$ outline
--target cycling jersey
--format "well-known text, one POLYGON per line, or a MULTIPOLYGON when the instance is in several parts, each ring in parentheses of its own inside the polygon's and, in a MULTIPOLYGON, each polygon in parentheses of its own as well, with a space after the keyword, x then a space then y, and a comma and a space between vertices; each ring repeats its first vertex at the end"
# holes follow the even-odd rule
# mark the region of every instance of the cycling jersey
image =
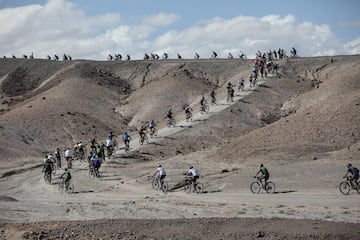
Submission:
POLYGON ((161 167, 159 167, 155 170, 158 172, 159 172, 159 176, 166 176, 166 172, 165 168, 161 167))
POLYGON ((65 157, 72 157, 72 151, 69 149, 68 148, 65 152, 65 157))
POLYGON ((193 168, 189 170, 188 173, 189 174, 195 177, 201 176, 200 175, 200 174, 198 170, 194 168, 193 168))
POLYGON ((124 134, 123 137, 123 141, 129 141, 129 135, 128 134, 124 134))
POLYGON ((111 147, 113 145, 112 140, 108 138, 107 140, 106 138, 106 147, 111 147))

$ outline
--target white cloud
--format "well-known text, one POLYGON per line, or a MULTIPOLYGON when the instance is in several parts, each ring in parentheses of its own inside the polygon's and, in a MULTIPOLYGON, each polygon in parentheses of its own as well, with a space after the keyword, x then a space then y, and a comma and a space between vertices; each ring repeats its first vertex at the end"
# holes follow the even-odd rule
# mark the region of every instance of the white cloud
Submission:
POLYGON ((168 52, 170 58, 174 58, 179 51, 184 58, 192 58, 195 52, 199 53, 201 57, 210 57, 212 50, 216 50, 221 57, 226 57, 230 49, 236 57, 241 50, 250 57, 259 50, 264 51, 271 49, 283 48, 288 51, 293 45, 297 48, 300 56, 309 56, 359 53, 360 37, 354 40, 344 44, 333 33, 329 25, 319 25, 309 22, 297 22, 295 16, 290 14, 285 16, 273 15, 264 16, 260 18, 249 16, 239 16, 229 19, 217 17, 200 21, 183 29, 172 29, 172 25, 179 20, 180 16, 170 13, 161 13, 149 16, 145 16, 135 25, 126 24, 118 13, 109 13, 96 16, 88 16, 78 5, 66 0, 49 0, 45 5, 30 5, 22 7, 0 9, 0 21, 3 25, 0 29, 0 55, 18 55, 34 53, 36 57, 43 58, 47 55, 67 53, 76 58, 105 59, 109 52, 118 53, 125 55, 129 53, 133 58, 141 58, 145 52, 168 52))
POLYGON ((348 54, 360 54, 360 37, 357 38, 349 42, 344 45, 345 49, 348 54))

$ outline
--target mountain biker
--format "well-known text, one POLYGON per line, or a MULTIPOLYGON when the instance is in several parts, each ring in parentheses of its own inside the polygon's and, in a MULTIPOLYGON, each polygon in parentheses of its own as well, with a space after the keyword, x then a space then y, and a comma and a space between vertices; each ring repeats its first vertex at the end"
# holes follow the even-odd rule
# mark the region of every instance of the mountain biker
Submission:
POLYGON ((97 142, 96 141, 94 137, 91 141, 91 143, 90 147, 92 150, 93 151, 97 150, 96 149, 97 142))
POLYGON ((172 119, 173 117, 173 113, 172 109, 169 109, 168 113, 167 111, 167 117, 168 119, 172 119))
POLYGON ((194 59, 199 59, 200 57, 200 56, 196 51, 195 54, 194 59))
POLYGON ((127 132, 125 132, 122 137, 123 137, 123 141, 126 146, 128 144, 129 146, 130 139, 131 139, 127 132))
POLYGON ((108 150, 113 147, 112 135, 111 137, 109 136, 106 140, 106 146, 107 150, 108 150))
POLYGON ((153 176, 156 176, 156 174, 160 182, 160 186, 162 187, 164 179, 165 179, 166 175, 166 171, 164 167, 161 167, 163 166, 159 164, 153 176))
POLYGON ((263 165, 265 164, 261 164, 260 167, 260 169, 254 177, 255 179, 260 172, 261 174, 260 179, 260 183, 263 184, 262 181, 263 178, 265 182, 265 186, 266 185, 268 180, 270 176, 269 172, 265 166, 263 165))
POLYGON ((111 130, 108 136, 108 139, 112 140, 114 135, 113 134, 111 130))
POLYGON ((43 170, 41 171, 45 172, 46 175, 47 173, 51 175, 53 167, 53 162, 54 161, 50 160, 49 156, 45 156, 44 161, 43 170))
POLYGON ((65 168, 64 172, 60 177, 62 180, 65 175, 65 187, 68 188, 69 183, 71 179, 71 174, 69 170, 67 169, 69 168, 65 168))
POLYGON ((184 108, 184 109, 186 116, 187 119, 191 118, 192 113, 191 115, 191 113, 192 109, 187 103, 184 108))
POLYGON ((58 168, 61 168, 61 152, 59 148, 58 147, 54 153, 56 158, 56 161, 58 168))
POLYGON ((96 154, 93 154, 90 160, 90 167, 93 167, 94 169, 94 170, 98 171, 101 166, 101 161, 96 154))
POLYGON ((349 163, 347 165, 347 172, 344 177, 345 178, 347 177, 349 173, 352 175, 351 180, 352 183, 358 184, 359 174, 359 169, 351 165, 353 164, 349 163))
POLYGON ((139 131, 140 138, 143 139, 144 139, 147 132, 146 129, 146 125, 142 125, 139 131))
POLYGON ((210 97, 211 95, 212 104, 216 104, 216 96, 215 98, 216 95, 215 90, 214 88, 211 92, 210 97))
POLYGON ((215 59, 216 59, 217 55, 218 54, 214 51, 212 51, 212 58, 215 59))
POLYGON ((203 95, 200 101, 201 107, 204 108, 207 103, 207 101, 203 95))
POLYGON ((67 162, 67 166, 70 168, 71 168, 72 154, 73 154, 71 149, 69 148, 67 148, 65 152, 65 158, 67 162))
POLYGON ((245 81, 242 76, 239 81, 239 90, 244 90, 244 83, 245 81))
POLYGON ((155 128, 155 124, 156 125, 154 120, 151 120, 148 125, 148 127, 149 127, 151 131, 155 128))
POLYGON ((187 175, 192 177, 192 185, 194 190, 196 185, 197 184, 197 180, 200 176, 200 172, 195 168, 192 166, 191 166, 186 174, 187 175))

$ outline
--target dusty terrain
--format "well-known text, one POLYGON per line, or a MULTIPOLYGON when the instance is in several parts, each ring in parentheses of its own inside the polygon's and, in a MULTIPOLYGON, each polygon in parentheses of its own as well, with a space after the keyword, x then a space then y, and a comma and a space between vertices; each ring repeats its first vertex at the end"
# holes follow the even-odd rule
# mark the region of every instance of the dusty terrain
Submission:
POLYGON ((69 62, 56 62, 41 60, 0 59, 1 108, 0 127, 0 211, 0 237, 7 239, 248 239, 360 239, 360 195, 353 191, 346 197, 337 189, 346 170, 346 163, 350 162, 360 167, 360 81, 359 56, 337 56, 335 57, 299 58, 279 62, 279 73, 270 75, 261 81, 256 88, 250 89, 248 81, 244 92, 237 92, 234 103, 225 102, 227 82, 236 84, 241 75, 247 80, 251 70, 252 60, 210 60, 99 62, 81 60, 69 62), (51 185, 45 183, 41 171, 43 154, 54 151, 56 147, 66 148, 81 140, 87 143, 93 138, 102 141, 110 130, 118 136, 119 145, 114 156, 101 166, 102 178, 99 180, 88 178, 87 162, 75 162, 72 172, 75 190, 73 194, 58 193, 59 171, 55 174, 51 185), (203 194, 188 194, 179 188, 164 194, 151 188, 151 176, 159 162, 167 168, 167 183, 172 189, 183 180, 183 173, 192 165, 200 169, 205 190, 203 194), (261 193, 257 195, 250 192, 249 186, 261 162, 270 169, 271 179, 276 185, 275 194, 261 193), (139 146, 136 131, 143 122, 155 119, 158 123, 159 133, 148 145, 139 146), (210 114, 199 115, 199 100, 204 94, 210 103, 209 92, 216 87, 217 106, 210 106, 210 114), (126 130, 133 136, 130 152, 125 155, 120 136, 126 130), (165 113, 170 107, 175 111, 177 123, 175 128, 166 128, 165 113), (186 122, 181 108, 187 102, 194 108, 193 122, 186 122))

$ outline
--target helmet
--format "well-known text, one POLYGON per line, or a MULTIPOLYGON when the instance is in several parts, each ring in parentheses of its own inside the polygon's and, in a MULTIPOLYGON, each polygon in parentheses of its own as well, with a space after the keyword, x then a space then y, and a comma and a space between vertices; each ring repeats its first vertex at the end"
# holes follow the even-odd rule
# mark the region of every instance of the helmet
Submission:
POLYGON ((347 167, 351 167, 352 165, 353 164, 349 163, 348 162, 347 167))
POLYGON ((260 167, 263 167, 265 165, 261 164, 260 167))
POLYGON ((127 132, 123 133, 127 135, 127 132))
POLYGON ((65 171, 69 170, 67 169, 69 168, 65 168, 65 171))
POLYGON ((193 166, 190 166, 190 169, 193 169, 193 166))
POLYGON ((158 167, 162 167, 161 163, 160 165, 159 163, 158 167))

